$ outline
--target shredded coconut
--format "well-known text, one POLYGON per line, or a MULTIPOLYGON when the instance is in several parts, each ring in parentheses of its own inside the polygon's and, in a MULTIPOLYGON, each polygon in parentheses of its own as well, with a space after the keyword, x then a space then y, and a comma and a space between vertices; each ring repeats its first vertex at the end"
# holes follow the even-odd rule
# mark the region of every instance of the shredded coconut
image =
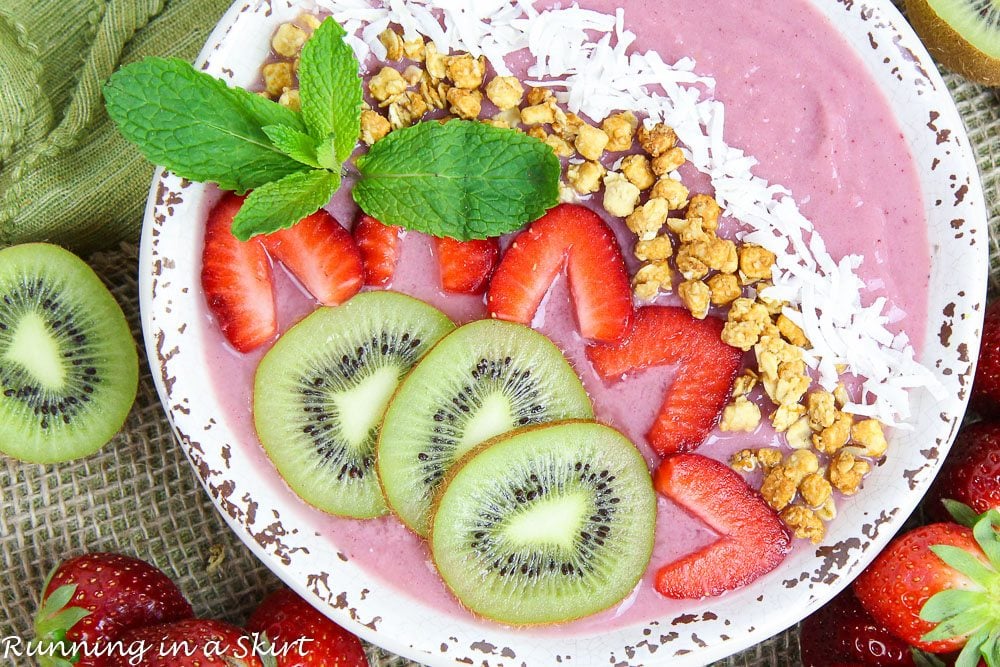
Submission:
POLYGON ((864 307, 861 296, 866 287, 857 274, 863 257, 853 254, 835 262, 812 223, 803 216, 788 190, 751 173, 758 160, 724 141, 725 106, 714 98, 715 79, 697 74, 695 61, 687 56, 669 65, 655 52, 629 52, 636 35, 627 29, 622 8, 612 15, 573 6, 542 11, 533 8, 536 0, 387 0, 376 7, 368 0, 316 0, 317 6, 330 12, 346 29, 352 47, 362 62, 370 55, 383 59, 386 51, 376 36, 391 23, 401 26, 407 39, 420 35, 434 42, 440 52, 459 51, 486 56, 500 75, 511 75, 506 57, 527 47, 533 60, 528 70, 529 85, 549 87, 571 111, 598 121, 621 109, 647 113, 647 126, 662 121, 675 128, 687 159, 700 171, 710 176, 717 202, 745 226, 739 240, 759 245, 776 254, 771 286, 762 291, 765 297, 790 302, 784 314, 802 328, 812 345, 805 360, 817 372, 820 385, 831 392, 839 380, 838 365, 844 364, 850 373, 864 378, 860 400, 844 407, 852 413, 877 418, 887 425, 906 428, 911 415, 908 390, 924 387, 939 399, 944 397, 943 386, 928 369, 919 364, 905 334, 894 335, 888 329, 887 301, 881 297, 864 307))

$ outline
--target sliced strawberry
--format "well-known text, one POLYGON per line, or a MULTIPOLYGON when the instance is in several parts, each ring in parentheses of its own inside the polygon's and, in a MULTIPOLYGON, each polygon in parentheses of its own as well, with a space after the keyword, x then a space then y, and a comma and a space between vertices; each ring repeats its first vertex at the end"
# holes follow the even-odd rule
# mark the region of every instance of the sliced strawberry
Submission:
POLYGON ((350 233, 326 211, 321 209, 293 226, 263 237, 263 242, 269 253, 291 271, 307 290, 322 304, 332 306, 342 303, 359 291, 363 281, 363 268, 360 253, 350 233))
POLYGON ((208 306, 228 342, 240 352, 249 352, 273 338, 277 332, 277 320, 271 266, 262 243, 256 238, 242 243, 231 234, 231 223, 245 198, 227 193, 209 213, 206 228, 201 279, 208 306))
POLYGON ((554 208, 518 235, 504 255, 490 284, 487 301, 490 317, 529 324, 556 275, 565 267, 581 334, 586 338, 601 341, 615 341, 627 331, 633 311, 629 281, 621 251, 613 232, 597 214, 582 206, 565 204, 554 208))
POLYGON ((719 535, 720 539, 712 544, 662 567, 656 575, 655 587, 663 596, 679 599, 693 599, 718 595, 748 584, 777 567, 784 559, 790 548, 791 539, 787 529, 777 514, 758 493, 746 484, 742 477, 721 462, 696 454, 678 454, 664 459, 655 474, 654 485, 659 492, 698 518, 719 535))
POLYGON ((596 371, 607 381, 617 381, 632 373, 656 366, 680 364, 678 374, 667 391, 656 420, 647 434, 647 441, 661 456, 697 448, 715 425, 728 400, 734 379, 741 365, 742 353, 721 341, 722 321, 716 318, 694 319, 686 309, 674 307, 648 306, 637 310, 629 333, 620 341, 592 345, 586 352, 596 371))
POLYGON ((496 238, 481 240, 460 241, 449 238, 435 238, 442 286, 445 291, 454 293, 475 294, 483 293, 495 268, 499 254, 499 244, 496 238))
POLYGON ((385 286, 393 275, 400 253, 400 243, 403 232, 403 227, 385 225, 374 218, 362 213, 359 217, 353 231, 353 235, 361 255, 364 267, 365 284, 371 286, 385 286))

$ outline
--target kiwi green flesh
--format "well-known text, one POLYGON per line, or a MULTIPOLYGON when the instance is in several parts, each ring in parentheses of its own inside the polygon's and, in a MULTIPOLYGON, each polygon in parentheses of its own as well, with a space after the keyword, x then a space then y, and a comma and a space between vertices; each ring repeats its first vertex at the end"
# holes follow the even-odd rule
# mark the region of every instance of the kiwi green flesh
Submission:
POLYGON ((28 462, 55 463, 89 455, 107 443, 121 427, 135 399, 138 379, 138 358, 130 327, 117 302, 94 272, 80 258, 57 246, 42 243, 13 246, 0 251, 0 452, 28 462))
POLYGON ((401 385, 387 411, 379 441, 376 466, 388 504, 406 525, 422 537, 427 535, 432 498, 450 466, 464 454, 486 440, 518 428, 559 420, 593 418, 592 404, 580 380, 559 349, 543 335, 523 325, 496 320, 481 320, 460 327, 431 350, 401 385))
POLYGON ((385 408, 403 376, 443 336, 455 327, 442 312, 413 298, 393 292, 369 292, 358 295, 338 307, 318 309, 284 334, 262 359, 254 380, 254 422, 260 441, 282 478, 303 500, 328 513, 357 518, 372 518, 388 511, 373 468, 375 445, 385 408))
POLYGON ((972 80, 988 85, 1000 86, 1000 0, 906 0, 907 15, 914 28, 921 37, 930 53, 943 64, 972 80))
POLYGON ((430 540, 432 557, 446 585, 467 608, 480 615, 509 625, 527 625, 568 621, 601 611, 621 601, 633 590, 647 568, 653 549, 656 501, 647 465, 633 444, 614 429, 591 422, 570 422, 529 428, 494 440, 464 459, 450 472, 435 505, 430 540))

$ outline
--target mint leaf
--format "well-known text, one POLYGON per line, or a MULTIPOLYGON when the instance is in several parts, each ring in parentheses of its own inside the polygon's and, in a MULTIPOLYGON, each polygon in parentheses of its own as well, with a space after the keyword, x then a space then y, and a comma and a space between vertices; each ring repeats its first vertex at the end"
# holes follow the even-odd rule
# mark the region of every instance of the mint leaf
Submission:
POLYGON ((256 235, 269 233, 290 227, 326 204, 340 185, 340 174, 324 170, 310 170, 289 175, 275 182, 266 184, 250 193, 233 221, 232 232, 238 239, 245 241, 256 235))
POLYGON ((342 163, 351 155, 358 141, 363 93, 359 72, 360 66, 350 46, 344 41, 345 31, 333 18, 327 18, 303 46, 299 68, 300 94, 302 114, 310 134, 317 139, 324 139, 334 134, 335 158, 342 163))
POLYGON ((267 125, 262 128, 263 132, 267 135, 276 148, 295 160, 311 167, 319 169, 324 167, 318 162, 316 141, 308 134, 284 125, 267 125))
POLYGON ((365 212, 387 225, 398 225, 434 235, 464 240, 487 238, 515 230, 539 217, 558 203, 559 162, 550 147, 538 140, 513 130, 498 128, 475 122, 454 120, 444 124, 427 122, 395 131, 373 145, 368 154, 357 159, 357 167, 362 177, 353 189, 354 199, 365 212))
POLYGON ((197 70, 182 60, 150 57, 121 69, 112 75, 105 86, 104 93, 108 112, 125 138, 136 144, 150 161, 164 166, 179 176, 193 180, 217 183, 221 188, 241 193, 303 170, 303 165, 275 148, 262 130, 261 125, 285 124, 302 127, 295 113, 249 92, 227 86, 224 82, 197 70))

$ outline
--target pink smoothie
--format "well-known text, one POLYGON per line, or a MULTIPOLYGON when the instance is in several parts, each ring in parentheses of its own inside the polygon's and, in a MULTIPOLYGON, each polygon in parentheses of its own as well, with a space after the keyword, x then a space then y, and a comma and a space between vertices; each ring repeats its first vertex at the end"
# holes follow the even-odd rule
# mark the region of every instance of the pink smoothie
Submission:
MULTIPOLYGON (((905 329, 918 349, 923 337, 929 269, 929 251, 915 166, 884 97, 865 73, 861 63, 830 25, 803 0, 773 0, 767 4, 727 0, 626 0, 614 3, 580 0, 582 6, 608 12, 624 6, 627 27, 637 33, 636 50, 658 50, 668 63, 687 55, 696 58, 699 73, 717 78, 717 96, 727 104, 727 141, 761 160, 755 173, 791 189, 804 214, 816 223, 834 258, 850 252, 866 256, 861 274, 871 289, 866 298, 889 297, 896 329, 905 329)), ((619 383, 607 384, 595 375, 585 356, 585 342, 578 336, 564 279, 559 278, 532 324, 560 346, 592 397, 598 419, 621 430, 640 448, 652 468, 658 463, 644 439, 675 371, 671 368, 650 369, 619 383)), ((405 595, 456 614, 467 614, 444 588, 429 561, 427 546, 391 516, 362 522, 329 516, 302 506, 334 550, 342 552, 405 595)), ((657 567, 716 539, 715 535, 679 508, 661 498, 657 522, 657 540, 650 568, 634 593, 618 607, 558 629, 562 633, 629 625, 680 611, 689 603, 664 599, 651 586, 657 567)), ((253 372, 263 352, 241 356, 230 349, 211 325, 205 353, 227 412, 219 417, 241 438, 242 453, 266 470, 273 491, 295 502, 256 440, 250 407, 253 372)), ((439 290, 437 268, 430 239, 413 232, 406 234, 400 264, 391 287, 431 303, 461 323, 485 316, 483 298, 446 295, 439 290)), ((724 460, 737 449, 779 444, 774 432, 765 424, 752 434, 713 433, 698 452, 724 460)), ((280 324, 283 331, 317 306, 280 267, 276 267, 280 324)), ((350 223, 356 212, 347 193, 340 193, 328 208, 343 222, 350 223)), ((708 191, 705 179, 687 172, 684 179, 694 192, 708 191)), ((631 235, 617 220, 611 220, 628 256, 631 235)))

